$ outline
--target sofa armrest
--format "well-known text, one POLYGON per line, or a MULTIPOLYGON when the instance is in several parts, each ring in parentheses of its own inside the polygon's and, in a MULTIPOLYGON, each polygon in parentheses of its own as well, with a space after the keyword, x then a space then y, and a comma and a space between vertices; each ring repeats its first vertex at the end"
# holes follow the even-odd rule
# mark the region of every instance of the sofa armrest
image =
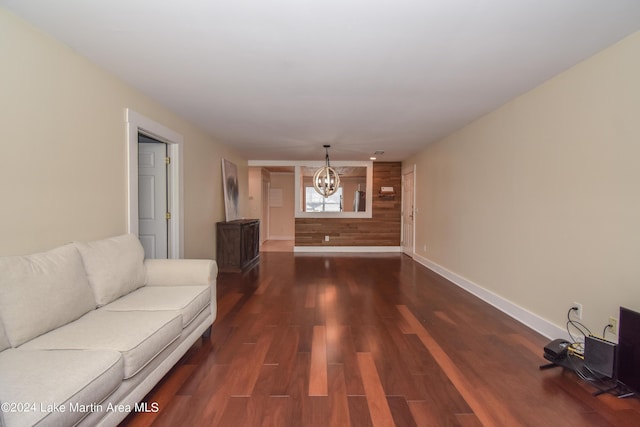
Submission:
POLYGON ((191 285, 215 285, 218 271, 216 262, 213 260, 189 259, 146 259, 144 263, 146 270, 146 286, 168 286, 191 285))

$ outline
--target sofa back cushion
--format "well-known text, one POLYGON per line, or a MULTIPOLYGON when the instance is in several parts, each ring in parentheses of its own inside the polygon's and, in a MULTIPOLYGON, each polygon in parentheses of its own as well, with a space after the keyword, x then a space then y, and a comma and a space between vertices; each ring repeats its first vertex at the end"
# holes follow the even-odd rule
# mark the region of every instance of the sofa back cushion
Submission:
POLYGON ((95 297, 95 301, 98 306, 102 306, 124 295, 129 293, 145 284, 144 251, 137 237, 132 234, 123 235, 96 241, 83 243, 79 241, 75 243, 82 257, 89 281, 95 297))
POLYGON ((24 256, 0 257, 0 318, 11 346, 16 347, 42 334, 73 321, 96 307, 79 252, 73 245, 66 245, 47 252, 24 256))

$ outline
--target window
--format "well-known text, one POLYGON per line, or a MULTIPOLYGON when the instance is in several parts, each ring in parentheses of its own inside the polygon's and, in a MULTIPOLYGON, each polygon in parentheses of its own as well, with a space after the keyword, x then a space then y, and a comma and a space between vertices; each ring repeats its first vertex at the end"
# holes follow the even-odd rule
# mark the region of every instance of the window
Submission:
POLYGON ((312 186, 305 186, 305 212, 342 212, 342 192, 343 188, 341 187, 332 195, 326 198, 316 192, 312 186))

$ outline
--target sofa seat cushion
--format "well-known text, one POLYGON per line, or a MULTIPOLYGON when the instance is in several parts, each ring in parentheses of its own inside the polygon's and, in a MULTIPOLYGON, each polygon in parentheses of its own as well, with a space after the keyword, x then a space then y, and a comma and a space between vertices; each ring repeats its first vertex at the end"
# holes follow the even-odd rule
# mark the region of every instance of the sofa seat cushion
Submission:
POLYGON ((34 425, 38 423, 45 425, 74 425, 92 410, 91 405, 98 404, 120 386, 124 372, 122 354, 113 351, 57 350, 32 350, 10 349, 0 353, 0 401, 9 405, 28 404, 26 408, 15 407, 16 411, 6 411, 0 412, 1 421, 5 427, 34 425))
POLYGON ((111 311, 130 311, 134 310, 155 311, 171 311, 182 316, 182 328, 190 324, 210 303, 211 297, 211 290, 210 286, 145 286, 105 306, 103 309, 111 311))
POLYGON ((118 236, 90 242, 74 242, 81 254, 90 284, 95 296, 95 301, 99 307, 104 305, 144 285, 146 278, 146 273, 144 265, 144 250, 138 238, 132 234, 118 236))
POLYGON ((112 350, 118 351, 122 354, 124 361, 124 379, 132 377, 152 360, 164 349, 180 336, 182 329, 182 321, 180 316, 173 312, 163 311, 137 311, 115 312, 102 309, 98 309, 69 324, 50 332, 24 344, 20 349, 67 349, 112 350))
POLYGON ((12 347, 16 347, 42 334, 73 321, 97 306, 85 272, 82 258, 74 245, 65 245, 49 251, 25 256, 0 257, 0 318, 12 347))

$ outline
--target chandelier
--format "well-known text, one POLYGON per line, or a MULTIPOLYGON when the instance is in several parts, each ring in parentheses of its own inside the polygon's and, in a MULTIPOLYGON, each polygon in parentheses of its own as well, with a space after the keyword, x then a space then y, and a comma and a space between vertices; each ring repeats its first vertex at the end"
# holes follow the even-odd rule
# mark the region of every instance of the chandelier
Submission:
POLYGON ((326 198, 332 195, 338 190, 340 183, 340 179, 338 173, 332 168, 330 166, 328 151, 329 145, 324 145, 326 156, 325 158, 326 162, 325 166, 318 169, 313 176, 313 186, 316 192, 326 198))

